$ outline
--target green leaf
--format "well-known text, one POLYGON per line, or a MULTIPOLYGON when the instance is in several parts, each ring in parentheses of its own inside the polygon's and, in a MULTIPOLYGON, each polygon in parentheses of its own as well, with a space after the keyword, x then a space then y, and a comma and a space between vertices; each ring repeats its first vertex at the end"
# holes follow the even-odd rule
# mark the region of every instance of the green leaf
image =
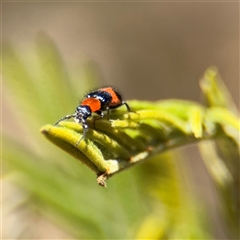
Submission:
POLYGON ((205 109, 197 104, 185 101, 170 100, 161 102, 127 102, 135 112, 120 115, 117 110, 111 113, 111 122, 103 120, 97 121, 94 127, 94 118, 88 121, 90 129, 85 137, 82 134, 82 127, 78 124, 65 122, 58 126, 46 126, 42 128, 41 132, 55 144, 81 161, 95 171, 98 177, 98 181, 100 185, 106 186, 105 180, 111 176, 151 157, 161 152, 198 141, 212 138, 216 138, 217 134, 220 134, 218 124, 226 124, 233 127, 237 127, 237 121, 235 117, 226 111, 222 114, 216 109, 205 109), (177 106, 185 111, 185 116, 180 112, 175 110, 171 103, 176 107, 177 106), (204 125, 209 125, 210 122, 212 126, 211 132, 204 128, 204 125), (84 138, 78 145, 77 142, 84 137, 84 138), (143 110, 138 106, 144 106, 143 110), (217 114, 221 114, 221 119, 217 114))

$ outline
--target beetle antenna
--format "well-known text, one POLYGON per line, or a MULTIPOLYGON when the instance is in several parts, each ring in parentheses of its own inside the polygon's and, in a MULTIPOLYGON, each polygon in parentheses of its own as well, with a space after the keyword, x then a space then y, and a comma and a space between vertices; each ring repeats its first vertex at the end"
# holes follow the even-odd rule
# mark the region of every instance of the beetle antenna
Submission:
POLYGON ((54 126, 58 125, 58 123, 67 119, 69 119, 75 117, 76 117, 76 113, 69 115, 67 115, 59 120, 54 124, 54 126))

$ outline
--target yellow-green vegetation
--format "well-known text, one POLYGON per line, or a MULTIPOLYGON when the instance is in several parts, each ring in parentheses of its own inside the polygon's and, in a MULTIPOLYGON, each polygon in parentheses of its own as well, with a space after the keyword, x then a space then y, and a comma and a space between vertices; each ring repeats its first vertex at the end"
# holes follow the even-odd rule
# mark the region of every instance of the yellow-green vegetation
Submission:
POLYGON ((186 182, 180 177, 183 170, 186 177, 188 173, 184 166, 184 157, 175 149, 194 143, 198 144, 202 157, 219 193, 224 221, 229 237, 238 238, 239 216, 239 125, 238 113, 229 93, 215 68, 209 68, 201 79, 200 84, 205 100, 205 105, 190 101, 173 99, 154 102, 133 100, 128 102, 133 112, 126 112, 124 107, 111 111, 111 122, 104 119, 95 122, 95 127, 93 127, 93 118, 88 120, 89 130, 79 145, 75 145, 82 136, 82 126, 72 121, 61 122, 57 127, 52 125, 63 115, 73 110, 79 97, 94 84, 94 77, 89 66, 67 69, 54 44, 48 37, 40 35, 36 44, 36 51, 31 51, 22 56, 9 44, 3 44, 3 66, 4 86, 8 92, 7 98, 14 113, 14 118, 25 135, 21 141, 3 135, 3 163, 4 171, 3 180, 16 184, 28 197, 24 205, 20 201, 18 207, 23 210, 29 207, 52 221, 66 231, 72 238, 83 239, 194 239, 213 239, 211 225, 208 220, 209 216, 202 203, 198 202, 193 193, 184 191, 186 182), (106 187, 106 180, 109 184, 108 188, 101 188, 96 185, 92 175, 87 166, 95 173, 99 184, 106 187), (42 134, 49 140, 63 150, 58 149, 43 138, 42 134), (76 81, 79 86, 80 92, 73 87, 76 81), (77 79, 80 75, 82 80, 77 79))

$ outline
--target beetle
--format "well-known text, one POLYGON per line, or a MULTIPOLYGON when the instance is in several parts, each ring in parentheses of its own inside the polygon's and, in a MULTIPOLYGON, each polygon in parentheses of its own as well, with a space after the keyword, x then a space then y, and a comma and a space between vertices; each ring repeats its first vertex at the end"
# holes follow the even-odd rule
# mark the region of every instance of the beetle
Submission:
POLYGON ((67 119, 74 118, 74 122, 81 123, 83 127, 83 134, 82 138, 76 144, 77 146, 84 137, 88 129, 87 121, 86 120, 93 115, 91 114, 94 113, 100 115, 100 118, 94 120, 96 121, 104 117, 106 111, 107 113, 107 118, 109 121, 109 115, 110 109, 114 109, 119 107, 123 105, 125 105, 128 111, 131 112, 131 110, 127 102, 123 101, 122 98, 121 94, 111 87, 103 87, 88 93, 83 99, 77 107, 74 114, 68 115, 67 115, 56 122, 54 125, 57 125, 58 123, 67 119))

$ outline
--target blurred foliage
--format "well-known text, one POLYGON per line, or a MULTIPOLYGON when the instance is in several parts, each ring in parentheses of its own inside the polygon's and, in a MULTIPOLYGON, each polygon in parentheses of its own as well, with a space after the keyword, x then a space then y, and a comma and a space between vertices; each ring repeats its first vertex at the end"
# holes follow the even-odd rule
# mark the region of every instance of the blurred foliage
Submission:
POLYGON ((14 197, 16 205, 11 211, 19 223, 17 229, 15 222, 8 221, 8 230, 3 231, 3 238, 40 238, 32 235, 39 226, 33 224, 32 214, 21 214, 32 212, 51 221, 58 226, 72 238, 83 239, 207 239, 214 238, 208 216, 203 204, 196 200, 192 192, 185 192, 186 184, 181 175, 181 164, 175 162, 183 159, 175 148, 180 145, 184 146, 193 142, 198 142, 205 162, 216 185, 221 199, 229 237, 236 238, 238 233, 239 213, 239 122, 236 115, 237 111, 226 88, 214 68, 207 70, 200 84, 207 102, 207 108, 196 103, 179 100, 162 101, 154 103, 148 102, 129 101, 129 105, 138 113, 130 113, 130 120, 121 108, 113 113, 113 119, 121 119, 110 123, 104 120, 97 123, 104 134, 90 129, 86 139, 76 148, 75 143, 81 134, 81 125, 69 122, 63 122, 58 126, 47 125, 41 130, 44 134, 48 133, 53 142, 86 164, 97 173, 105 172, 105 158, 114 156, 125 161, 124 167, 132 166, 126 159, 144 151, 148 153, 144 148, 151 149, 151 154, 141 157, 140 161, 148 159, 147 163, 132 168, 117 175, 110 179, 108 188, 99 188, 92 179, 91 172, 68 154, 55 148, 39 134, 40 127, 47 123, 54 123, 65 114, 71 113, 76 106, 80 96, 97 84, 90 65, 76 68, 66 67, 54 43, 44 34, 38 36, 36 43, 36 50, 19 54, 10 43, 3 44, 3 61, 4 93, 4 99, 8 102, 13 119, 14 137, 6 132, 3 136, 3 181, 19 187, 17 191, 7 187, 2 190, 9 197, 3 204, 8 205, 14 197), (93 140, 104 136, 110 147, 109 153, 93 140), (98 159, 102 153, 102 159, 99 166, 93 158, 98 159), (110 129, 116 129, 113 135, 110 129), (124 141, 128 146, 123 147, 124 141), (172 148, 173 150, 161 153, 172 148), (135 150, 130 149, 134 146, 135 150))
POLYGON ((239 131, 240 125, 238 111, 232 100, 231 96, 215 68, 210 68, 201 80, 200 85, 205 97, 207 104, 211 110, 211 117, 213 120, 218 122, 218 131, 219 133, 216 137, 214 142, 207 141, 200 144, 199 145, 204 161, 210 173, 213 178, 222 201, 222 210, 229 228, 232 237, 239 238, 240 214, 240 168, 239 164, 240 160, 239 148, 240 142, 240 136, 239 131))

